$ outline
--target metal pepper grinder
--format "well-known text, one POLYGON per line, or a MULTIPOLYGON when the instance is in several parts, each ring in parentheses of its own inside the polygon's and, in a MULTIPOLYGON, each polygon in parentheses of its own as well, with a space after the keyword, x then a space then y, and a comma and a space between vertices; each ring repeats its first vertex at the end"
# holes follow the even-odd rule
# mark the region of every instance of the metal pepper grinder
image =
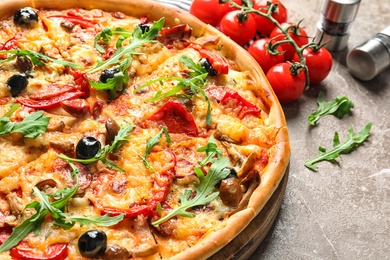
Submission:
POLYGON ((330 51, 341 51, 347 47, 349 37, 351 29, 359 8, 360 0, 325 0, 322 7, 321 16, 317 24, 317 31, 315 41, 316 39, 317 43, 321 40, 321 43, 326 43, 325 47, 330 51))

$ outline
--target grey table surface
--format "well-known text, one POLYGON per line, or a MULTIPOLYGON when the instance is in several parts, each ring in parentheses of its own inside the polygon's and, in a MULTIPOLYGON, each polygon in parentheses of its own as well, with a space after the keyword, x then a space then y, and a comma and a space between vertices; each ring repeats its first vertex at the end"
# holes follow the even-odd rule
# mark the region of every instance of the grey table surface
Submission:
MULTIPOLYGON (((357 16, 353 25, 347 49, 339 52, 333 52, 333 67, 331 73, 324 82, 311 88, 297 102, 283 106, 289 130, 292 152, 289 178, 285 195, 279 214, 273 227, 263 242, 250 259, 390 259, 390 78, 390 69, 386 70, 369 82, 360 81, 349 74, 346 65, 346 56, 351 49, 369 39, 390 24, 390 1, 371 0, 361 2, 357 16), (371 135, 366 143, 350 154, 342 155, 337 164, 322 162, 318 164, 319 168, 318 172, 313 172, 304 167, 304 162, 316 155, 320 145, 331 149, 334 132, 338 131, 343 141, 350 126, 356 131, 362 129, 369 121, 373 122, 371 135), (325 99, 332 99, 338 96, 347 96, 356 104, 351 114, 340 120, 332 116, 328 116, 320 120, 318 126, 311 128, 307 123, 307 116, 317 108, 316 97, 320 90, 325 92, 325 99)), ((322 4, 321 0, 282 0, 289 12, 289 20, 296 22, 304 18, 303 24, 310 35, 314 35, 322 4)))

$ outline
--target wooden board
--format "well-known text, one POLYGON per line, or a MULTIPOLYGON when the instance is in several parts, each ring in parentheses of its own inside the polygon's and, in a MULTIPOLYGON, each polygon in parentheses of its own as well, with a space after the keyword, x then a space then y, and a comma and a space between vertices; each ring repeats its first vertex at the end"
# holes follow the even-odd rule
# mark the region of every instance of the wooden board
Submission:
POLYGON ((256 217, 239 235, 220 251, 212 256, 209 260, 243 260, 248 259, 262 242, 274 223, 280 208, 286 188, 288 179, 289 168, 288 167, 282 180, 272 196, 263 209, 256 217))

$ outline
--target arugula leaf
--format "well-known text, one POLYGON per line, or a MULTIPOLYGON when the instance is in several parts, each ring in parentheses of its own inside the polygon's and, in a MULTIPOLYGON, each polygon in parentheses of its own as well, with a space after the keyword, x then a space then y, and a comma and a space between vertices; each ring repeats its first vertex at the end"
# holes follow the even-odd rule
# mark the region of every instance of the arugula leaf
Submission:
POLYGON ((320 92, 317 100, 318 106, 317 110, 308 116, 308 121, 310 125, 315 125, 320 118, 329 115, 333 114, 334 115, 338 118, 340 119, 350 112, 350 111, 354 106, 353 102, 346 97, 344 96, 340 96, 333 100, 329 101, 325 101, 323 92, 320 92))
POLYGON ((115 98, 117 90, 118 91, 123 91, 127 85, 128 83, 129 78, 128 77, 128 73, 126 72, 119 71, 118 73, 114 74, 114 78, 108 78, 106 83, 99 81, 100 82, 95 82, 91 80, 89 80, 90 85, 96 89, 99 90, 107 90, 111 93, 110 94, 109 100, 113 100, 115 98))
POLYGON ((216 184, 225 178, 229 175, 229 169, 225 168, 229 165, 229 160, 226 158, 219 158, 213 162, 206 176, 204 175, 203 171, 199 168, 194 169, 196 174, 199 179, 199 183, 194 183, 196 193, 195 197, 190 200, 189 199, 192 193, 192 189, 187 189, 184 193, 180 198, 181 206, 175 208, 171 211, 165 216, 161 218, 156 221, 152 222, 152 225, 157 226, 162 223, 175 216, 192 217, 190 218, 196 217, 194 213, 187 211, 187 210, 196 206, 204 205, 214 200, 219 194, 217 191, 213 192, 216 184))
POLYGON ((10 122, 10 116, 21 106, 18 104, 13 104, 4 116, 0 118, 0 136, 18 132, 21 133, 24 137, 31 138, 35 138, 42 134, 46 131, 50 118, 51 117, 45 116, 43 111, 38 111, 31 114, 26 117, 20 122, 10 122))
POLYGON ((138 155, 142 160, 143 161, 146 168, 150 170, 154 170, 153 168, 147 160, 147 158, 146 158, 151 152, 154 146, 158 144, 161 138, 163 133, 165 134, 165 138, 167 143, 170 144, 172 143, 170 137, 167 126, 163 126, 161 130, 154 136, 147 141, 146 147, 145 151, 144 156, 138 155))
POLYGON ((206 156, 202 159, 204 160, 198 162, 199 165, 202 166, 206 166, 208 163, 213 162, 217 159, 221 158, 222 156, 222 152, 217 146, 215 142, 215 140, 213 136, 211 136, 209 140, 207 145, 198 149, 197 148, 197 152, 206 152, 206 156))
POLYGON ((28 50, 6 50, 4 51, 0 51, 0 54, 14 54, 14 55, 6 59, 0 60, 0 64, 3 63, 8 62, 15 59, 19 56, 27 56, 30 58, 34 65, 43 66, 47 65, 45 64, 49 62, 50 62, 69 67, 74 68, 80 69, 83 68, 83 67, 75 63, 70 62, 62 60, 58 60, 47 56, 40 53, 28 50))
POLYGON ((99 44, 100 39, 101 40, 105 43, 107 44, 110 40, 113 35, 119 35, 124 38, 122 39, 126 39, 131 36, 132 36, 132 33, 128 31, 121 27, 116 27, 118 28, 114 29, 113 30, 108 27, 106 27, 98 34, 96 36, 94 40, 94 47, 101 53, 105 53, 105 50, 103 46, 99 44))
MULTIPOLYGON (((106 42, 108 42, 111 36, 110 35, 118 34, 120 36, 116 44, 117 49, 111 57, 105 61, 98 61, 98 64, 92 69, 87 72, 92 73, 102 69, 119 63, 126 64, 131 64, 131 62, 125 61, 131 59, 131 54, 139 54, 134 49, 139 48, 145 43, 155 40, 163 26, 164 22, 164 18, 161 18, 152 25, 149 30, 144 33, 143 34, 141 28, 136 27, 131 35, 133 40, 126 46, 122 46, 123 40, 127 37, 129 37, 129 33, 125 30, 119 29, 114 30, 110 32, 108 30, 110 29, 104 29, 101 33, 96 36, 95 41, 96 42, 101 38, 106 42), (126 62, 121 61, 122 59, 126 62)), ((97 47, 98 50, 103 51, 102 46, 98 45, 101 47, 97 47)), ((96 44, 94 47, 99 46, 96 44)))
POLYGON ((149 81, 135 89, 134 93, 139 91, 145 87, 157 82, 163 85, 163 81, 168 81, 172 80, 177 81, 177 85, 170 90, 164 93, 160 91, 157 92, 154 97, 148 100, 150 102, 154 102, 160 100, 164 98, 173 96, 181 98, 186 98, 190 99, 193 95, 199 97, 203 97, 208 105, 206 117, 206 121, 208 125, 212 124, 211 112, 212 110, 211 104, 209 98, 203 88, 207 84, 207 80, 208 72, 200 64, 196 64, 192 59, 184 55, 180 57, 180 62, 187 67, 192 70, 189 74, 192 78, 171 77, 173 76, 166 77, 162 77, 149 81), (191 94, 181 94, 180 91, 190 88, 191 94))
MULTIPOLYGON (((54 226, 58 226, 66 230, 70 229, 77 223, 88 226, 92 224, 99 226, 110 226, 115 225, 121 221, 122 221, 125 215, 123 214, 113 217, 111 217, 107 214, 103 216, 94 217, 80 216, 67 216, 63 211, 65 206, 69 199, 73 197, 77 190, 79 185, 79 180, 77 174, 78 170, 77 170, 71 174, 76 176, 76 185, 71 188, 63 188, 50 196, 56 200, 54 202, 50 202, 49 195, 43 193, 36 187, 33 188, 34 194, 39 198, 41 202, 34 201, 26 206, 26 208, 36 208, 36 213, 24 221, 21 225, 14 227, 11 234, 0 247, 0 253, 8 250, 15 246, 33 230, 37 236, 41 226, 48 214, 50 214, 54 221, 54 226)), ((71 162, 72 169, 77 169, 77 167, 71 162)))
POLYGON ((127 125, 125 126, 121 126, 121 127, 118 133, 115 137, 114 140, 111 145, 107 145, 101 148, 93 158, 87 159, 81 159, 73 158, 69 157, 64 154, 62 154, 58 155, 58 157, 67 161, 68 163, 73 162, 78 162, 84 164, 90 164, 96 162, 100 160, 101 161, 107 165, 112 168, 120 171, 124 171, 123 169, 111 161, 107 159, 107 156, 112 152, 117 150, 124 143, 129 141, 126 138, 130 133, 133 129, 133 125, 127 125))
POLYGON ((354 133, 352 128, 348 129, 347 138, 343 143, 340 142, 338 133, 335 132, 333 140, 333 148, 328 151, 324 147, 320 146, 319 149, 319 153, 316 158, 305 162, 305 166, 311 170, 315 171, 319 168, 313 164, 326 160, 331 162, 338 158, 342 154, 350 153, 354 150, 367 139, 370 134, 370 130, 373 122, 369 122, 362 130, 355 134, 354 133))

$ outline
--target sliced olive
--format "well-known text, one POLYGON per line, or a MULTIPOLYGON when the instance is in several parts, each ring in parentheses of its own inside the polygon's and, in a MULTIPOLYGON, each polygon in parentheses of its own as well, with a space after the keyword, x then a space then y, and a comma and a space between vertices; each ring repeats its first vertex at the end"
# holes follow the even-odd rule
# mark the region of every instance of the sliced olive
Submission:
POLYGON ((107 237, 105 233, 103 231, 99 230, 89 230, 80 236, 78 240, 78 246, 80 254, 85 257, 91 258, 95 258, 104 255, 105 252, 107 247, 107 237))
POLYGON ((107 81, 109 78, 113 78, 115 74, 119 72, 119 70, 117 68, 113 67, 111 68, 110 68, 103 70, 100 76, 99 81, 105 83, 107 83, 107 81))
POLYGON ((15 12, 13 20, 15 24, 21 26, 25 26, 30 27, 35 25, 38 21, 38 15, 36 11, 33 8, 29 7, 24 7, 26 8, 19 9, 19 10, 15 12))
POLYGON ((21 74, 17 74, 12 76, 8 79, 6 83, 9 88, 10 88, 10 92, 13 97, 15 97, 21 93, 27 86, 28 84, 28 80, 26 75, 22 73, 21 74))
POLYGON ((217 70, 214 69, 210 62, 207 58, 201 58, 199 61, 199 62, 202 66, 208 73, 210 76, 214 76, 218 75, 218 74, 217 70))
POLYGON ((146 32, 148 32, 151 26, 150 24, 139 24, 138 26, 141 30, 143 34, 146 32))
POLYGON ((96 138, 89 136, 85 137, 83 137, 78 143, 76 147, 76 154, 77 158, 82 159, 89 159, 94 157, 100 149, 101 148, 101 144, 96 138))

